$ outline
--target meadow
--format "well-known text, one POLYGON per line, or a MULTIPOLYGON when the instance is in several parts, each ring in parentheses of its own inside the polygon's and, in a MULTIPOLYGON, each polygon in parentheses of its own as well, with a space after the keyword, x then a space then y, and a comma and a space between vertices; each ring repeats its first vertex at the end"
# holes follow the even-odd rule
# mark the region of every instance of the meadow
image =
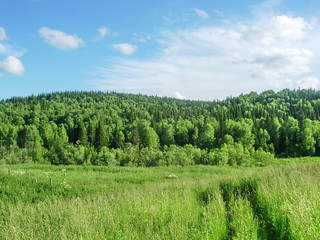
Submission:
POLYGON ((66 166, 58 166, 35 164, 5 165, 0 166, 0 239, 224 239, 300 239, 313 240, 320 239, 320 161, 316 158, 302 158, 300 159, 278 160, 276 165, 262 167, 199 166, 142 168, 126 167, 66 166))

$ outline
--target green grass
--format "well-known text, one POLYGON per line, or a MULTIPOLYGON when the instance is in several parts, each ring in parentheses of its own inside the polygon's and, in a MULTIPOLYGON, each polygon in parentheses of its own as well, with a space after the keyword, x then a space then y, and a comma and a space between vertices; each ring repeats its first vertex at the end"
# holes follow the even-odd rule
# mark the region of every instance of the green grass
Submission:
POLYGON ((320 162, 315 158, 304 159, 280 160, 273 166, 255 168, 206 166, 139 168, 113 167, 28 165, 10 165, 0 166, 0 239, 203 239, 309 239, 320 239, 320 162), (168 176, 175 174, 178 178, 168 176))

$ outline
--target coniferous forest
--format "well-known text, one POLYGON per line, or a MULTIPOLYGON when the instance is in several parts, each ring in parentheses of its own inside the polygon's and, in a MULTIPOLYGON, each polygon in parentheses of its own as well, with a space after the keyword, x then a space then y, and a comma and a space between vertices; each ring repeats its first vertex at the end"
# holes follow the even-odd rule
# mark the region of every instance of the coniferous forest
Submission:
POLYGON ((267 91, 258 94, 254 92, 223 100, 203 101, 180 100, 171 98, 117 93, 89 92, 59 92, 21 98, 15 97, 0 101, 0 163, 47 163, 56 164, 144 166, 191 165, 195 164, 212 165, 264 165, 278 157, 320 156, 320 91, 310 90, 290 90, 286 89, 279 92, 267 91))

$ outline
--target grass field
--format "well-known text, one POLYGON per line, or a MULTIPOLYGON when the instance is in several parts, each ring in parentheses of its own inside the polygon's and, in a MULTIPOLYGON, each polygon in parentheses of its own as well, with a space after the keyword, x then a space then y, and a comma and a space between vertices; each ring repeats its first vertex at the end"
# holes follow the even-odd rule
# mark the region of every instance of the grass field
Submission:
POLYGON ((273 166, 252 168, 203 166, 143 168, 72 166, 24 165, 0 166, 0 239, 203 239, 302 239, 311 240, 320 238, 320 160, 308 158, 297 160, 284 160, 273 166))

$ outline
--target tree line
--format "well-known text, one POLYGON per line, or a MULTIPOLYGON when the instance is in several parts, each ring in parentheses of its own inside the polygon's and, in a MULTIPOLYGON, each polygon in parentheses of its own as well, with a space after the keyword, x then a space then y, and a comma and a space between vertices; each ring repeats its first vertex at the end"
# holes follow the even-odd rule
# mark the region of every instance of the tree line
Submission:
POLYGON ((230 97, 224 100, 204 101, 179 100, 170 98, 109 92, 58 92, 21 98, 15 97, 0 101, 0 163, 19 163, 30 162, 60 164, 143 166, 203 164, 218 165, 265 165, 275 157, 320 156, 320 92, 313 90, 290 90, 286 89, 279 92, 266 91, 259 94, 253 92, 235 97, 230 97))

